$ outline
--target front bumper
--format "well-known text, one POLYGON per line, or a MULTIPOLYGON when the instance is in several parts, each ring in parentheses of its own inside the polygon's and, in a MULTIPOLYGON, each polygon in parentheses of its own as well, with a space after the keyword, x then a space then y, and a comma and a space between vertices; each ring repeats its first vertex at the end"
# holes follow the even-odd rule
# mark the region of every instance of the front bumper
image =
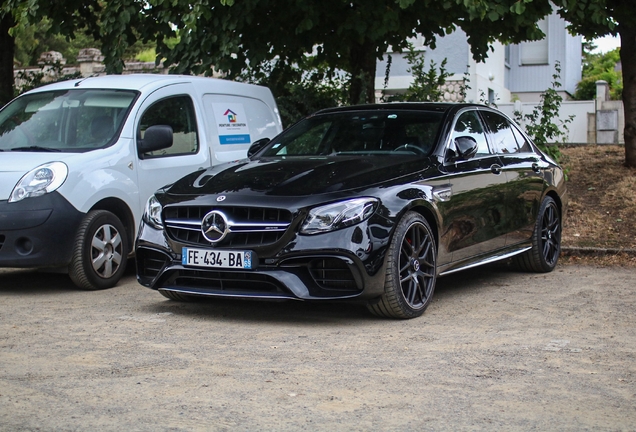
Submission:
POLYGON ((385 258, 389 237, 389 228, 372 227, 364 222, 358 225, 332 232, 310 236, 286 235, 273 247, 251 248, 258 257, 258 267, 252 270, 237 270, 183 266, 181 255, 181 248, 188 245, 176 242, 166 237, 165 232, 142 223, 136 243, 137 273, 138 282, 149 288, 193 295, 220 297, 231 297, 280 300, 285 299, 308 300, 322 300, 351 299, 368 300, 379 296, 384 292, 385 258))
POLYGON ((61 195, 57 191, 38 197, 25 199, 15 203, 0 200, 0 267, 32 268, 41 267, 56 267, 65 266, 70 263, 77 230, 84 215, 76 209, 61 195))

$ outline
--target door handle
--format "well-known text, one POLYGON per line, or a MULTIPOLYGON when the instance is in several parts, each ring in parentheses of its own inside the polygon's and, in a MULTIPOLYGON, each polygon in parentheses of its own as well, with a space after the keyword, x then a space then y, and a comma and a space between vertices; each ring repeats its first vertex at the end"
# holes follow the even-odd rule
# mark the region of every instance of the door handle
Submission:
POLYGON ((541 168, 538 163, 536 163, 536 162, 532 164, 532 169, 535 173, 539 173, 541 172, 541 168))
POLYGON ((497 164, 492 164, 490 168, 492 172, 493 173, 497 175, 501 174, 502 170, 502 168, 501 166, 497 164))

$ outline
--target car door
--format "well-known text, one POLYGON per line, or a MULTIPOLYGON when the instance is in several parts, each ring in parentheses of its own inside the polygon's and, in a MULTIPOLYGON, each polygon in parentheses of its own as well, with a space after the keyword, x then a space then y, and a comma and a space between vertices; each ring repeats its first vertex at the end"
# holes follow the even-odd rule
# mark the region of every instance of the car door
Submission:
POLYGON ((527 240, 531 237, 541 201, 544 185, 543 169, 548 166, 533 150, 532 146, 521 132, 503 115, 494 111, 482 110, 481 113, 488 129, 493 148, 500 158, 507 183, 506 190, 506 204, 508 216, 505 221, 505 230, 508 234, 507 236, 506 245, 510 246, 527 240))
POLYGON ((445 192, 445 200, 438 204, 444 220, 444 230, 441 234, 441 240, 452 255, 452 262, 465 260, 504 247, 506 235, 502 222, 506 219, 504 200, 505 178, 501 170, 501 163, 498 156, 492 152, 487 142, 485 129, 476 109, 465 109, 457 114, 449 141, 444 163, 441 169, 447 173, 450 190, 445 192), (458 160, 452 155, 456 154, 454 139, 465 136, 473 138, 478 144, 477 154, 467 160, 458 160))
POLYGON ((136 141, 143 139, 145 132, 150 126, 159 125, 168 125, 172 127, 173 133, 173 144, 169 148, 138 155, 138 182, 140 194, 140 206, 144 206, 146 201, 158 188, 171 183, 197 169, 209 166, 209 153, 206 148, 203 126, 200 121, 199 108, 192 96, 194 92, 191 84, 177 84, 160 89, 155 92, 144 101, 136 121, 136 141))

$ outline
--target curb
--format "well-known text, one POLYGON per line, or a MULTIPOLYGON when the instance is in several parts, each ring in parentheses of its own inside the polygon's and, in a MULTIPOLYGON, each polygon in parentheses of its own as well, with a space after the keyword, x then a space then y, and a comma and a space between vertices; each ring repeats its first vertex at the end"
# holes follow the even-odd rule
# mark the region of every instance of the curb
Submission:
POLYGON ((562 245, 561 250, 565 255, 611 255, 624 254, 636 256, 636 249, 605 248, 581 247, 563 247, 562 245))

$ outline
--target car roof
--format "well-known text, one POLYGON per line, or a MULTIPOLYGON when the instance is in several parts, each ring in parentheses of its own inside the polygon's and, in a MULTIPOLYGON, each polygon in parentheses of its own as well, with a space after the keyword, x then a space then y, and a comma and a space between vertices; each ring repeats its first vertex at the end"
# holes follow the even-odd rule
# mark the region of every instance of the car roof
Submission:
POLYGON ((476 104, 459 103, 437 102, 391 102, 385 103, 348 106, 324 109, 317 112, 316 114, 320 114, 342 112, 367 111, 393 111, 397 110, 404 111, 429 111, 446 112, 472 106, 477 107, 484 108, 486 105, 476 104))

